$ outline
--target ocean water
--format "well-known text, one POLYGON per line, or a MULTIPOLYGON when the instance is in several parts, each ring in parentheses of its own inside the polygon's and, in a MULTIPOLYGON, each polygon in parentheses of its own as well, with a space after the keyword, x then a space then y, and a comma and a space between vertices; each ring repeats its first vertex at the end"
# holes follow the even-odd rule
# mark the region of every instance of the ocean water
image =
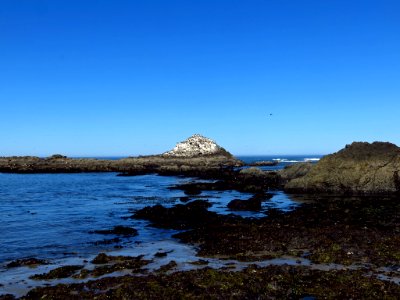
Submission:
MULTIPOLYGON (((116 238, 112 236, 88 233, 95 230, 110 229, 117 225, 130 226, 139 230, 139 236, 128 239, 122 239, 118 245, 125 247, 140 241, 147 241, 158 238, 162 239, 164 235, 172 235, 172 231, 149 228, 146 222, 128 218, 133 212, 146 206, 160 204, 168 207, 180 203, 180 197, 186 196, 182 191, 167 189, 171 186, 197 180, 192 178, 150 175, 127 177, 121 177, 114 173, 43 174, 0 174, 0 244, 3 248, 0 252, 0 263, 25 257, 57 258, 79 254, 83 255, 110 250, 116 244, 101 243, 106 239, 116 238)), ((233 191, 205 191, 201 196, 214 204, 209 210, 224 214, 234 213, 246 217, 265 217, 264 212, 269 206, 284 210, 295 208, 298 203, 282 192, 277 190, 271 201, 263 202, 263 212, 233 212, 227 209, 228 202, 234 199, 247 199, 252 195, 233 191)), ((280 169, 287 165, 310 158, 316 158, 316 156, 289 156, 284 157, 268 156, 238 157, 246 162, 281 159, 277 166, 263 168, 280 169)))
MULTIPOLYGON (((93 257, 101 252, 120 251, 118 253, 136 255, 143 254, 150 257, 160 250, 173 251, 175 261, 183 261, 187 258, 195 260, 196 248, 180 243, 171 236, 178 231, 154 228, 146 221, 129 218, 135 211, 144 207, 159 204, 170 207, 181 202, 180 197, 186 196, 182 191, 168 189, 173 185, 195 181, 199 179, 171 176, 148 175, 128 177, 117 176, 117 173, 40 174, 0 174, 0 282, 6 284, 0 285, 0 292, 13 292, 20 294, 28 289, 26 276, 33 270, 23 269, 6 269, 6 264, 13 260, 32 257, 50 260, 53 265, 70 263, 80 259, 80 263, 93 257), (122 237, 90 233, 95 230, 107 230, 117 225, 129 226, 138 230, 138 235, 134 237, 122 237)), ((268 208, 273 207, 284 211, 295 209, 301 202, 290 197, 281 191, 271 191, 274 195, 271 200, 264 202, 261 212, 233 212, 227 209, 227 204, 234 199, 248 199, 252 195, 235 191, 205 191, 196 198, 206 199, 214 205, 208 210, 223 214, 235 213, 243 217, 264 217, 268 208)), ((282 161, 274 168, 278 169, 296 161, 304 161, 304 157, 287 157, 288 162, 282 161)), ((244 161, 277 159, 279 157, 241 157, 244 161)))
POLYGON ((271 155, 265 156, 267 155, 261 156, 237 156, 237 158, 249 164, 258 161, 274 161, 279 163, 275 166, 263 166, 259 168, 266 170, 279 170, 285 168, 285 167, 295 163, 307 162, 316 163, 321 159, 323 155, 318 155, 312 154, 310 155, 271 155))

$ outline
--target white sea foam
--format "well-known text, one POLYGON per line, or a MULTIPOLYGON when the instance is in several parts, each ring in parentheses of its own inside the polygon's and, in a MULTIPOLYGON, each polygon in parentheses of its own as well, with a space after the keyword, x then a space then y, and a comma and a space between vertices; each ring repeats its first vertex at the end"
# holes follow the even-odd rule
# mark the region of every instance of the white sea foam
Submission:
POLYGON ((295 163, 300 162, 302 161, 295 160, 291 160, 283 158, 278 158, 276 159, 271 159, 274 161, 278 161, 279 163, 283 162, 284 163, 295 163))
POLYGON ((304 161, 307 162, 311 162, 318 161, 321 159, 319 158, 305 158, 304 161))
POLYGON ((308 162, 316 162, 320 160, 320 158, 316 158, 313 157, 309 158, 305 158, 302 160, 298 160, 282 158, 277 158, 271 160, 276 161, 280 163, 291 163, 308 162))

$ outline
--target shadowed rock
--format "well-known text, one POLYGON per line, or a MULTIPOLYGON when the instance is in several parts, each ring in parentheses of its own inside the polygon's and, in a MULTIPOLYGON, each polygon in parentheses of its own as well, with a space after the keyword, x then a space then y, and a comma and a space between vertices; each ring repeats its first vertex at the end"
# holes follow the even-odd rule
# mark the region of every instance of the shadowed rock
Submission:
POLYGON ((261 207, 262 201, 264 201, 269 199, 273 196, 270 194, 257 194, 247 200, 235 199, 229 202, 227 206, 229 209, 237 211, 257 211, 261 210, 262 205, 261 207))
POLYGON ((138 235, 138 233, 136 229, 124 226, 116 226, 112 229, 108 230, 96 230, 89 233, 104 234, 106 234, 104 235, 110 234, 126 236, 134 236, 138 235))

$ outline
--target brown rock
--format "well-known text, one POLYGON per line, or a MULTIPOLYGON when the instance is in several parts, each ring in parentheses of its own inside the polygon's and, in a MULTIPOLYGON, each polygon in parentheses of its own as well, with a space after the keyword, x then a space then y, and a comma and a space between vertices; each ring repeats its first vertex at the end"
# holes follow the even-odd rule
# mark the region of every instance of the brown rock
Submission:
POLYGON ((304 176, 290 181, 285 186, 286 191, 299 192, 322 192, 338 194, 391 194, 400 192, 400 182, 399 178, 400 166, 400 148, 391 143, 377 142, 372 143, 354 142, 338 152, 324 157, 304 176))

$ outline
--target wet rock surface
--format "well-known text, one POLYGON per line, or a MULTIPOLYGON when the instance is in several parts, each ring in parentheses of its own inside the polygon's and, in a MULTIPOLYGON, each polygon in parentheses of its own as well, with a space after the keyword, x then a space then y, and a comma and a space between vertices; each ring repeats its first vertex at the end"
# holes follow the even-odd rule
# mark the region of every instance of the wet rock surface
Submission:
POLYGON ((111 234, 116 235, 120 235, 125 237, 129 236, 132 237, 138 235, 138 231, 136 229, 124 226, 122 226, 118 225, 120 226, 116 226, 112 229, 106 230, 96 230, 89 233, 92 233, 108 235, 111 234))
MULTIPOLYGON (((212 207, 210 203, 204 200, 196 200, 184 205, 180 204, 176 205, 172 208, 168 208, 158 205, 147 207, 137 211, 132 217, 135 218, 148 220, 152 222, 154 226, 163 228, 180 229, 188 229, 196 227, 211 226, 217 222, 219 223, 221 217, 217 213, 208 211, 208 207, 212 207)), ((232 216, 226 216, 225 218, 236 218, 232 216)))
POLYGON ((263 193, 270 188, 275 188, 280 187, 280 176, 275 172, 269 172, 258 170, 257 169, 256 174, 252 172, 225 172, 227 173, 220 172, 217 178, 218 180, 214 182, 201 182, 187 183, 171 187, 170 189, 174 189, 183 190, 188 195, 199 195, 203 191, 216 191, 235 190, 240 192, 263 193))
POLYGON ((313 203, 306 204, 294 211, 285 213, 272 209, 267 210, 268 217, 257 219, 252 219, 229 215, 220 215, 207 211, 208 203, 203 201, 196 201, 192 204, 178 205, 172 208, 165 208, 161 206, 148 207, 136 213, 135 217, 150 220, 156 227, 179 229, 189 230, 174 236, 184 242, 197 245, 201 256, 212 257, 223 257, 244 260, 254 260, 278 257, 283 255, 304 256, 316 263, 338 263, 342 264, 367 263, 379 266, 397 265, 400 258, 400 253, 397 246, 400 242, 399 213, 400 205, 398 199, 355 198, 350 200, 333 198, 313 203))
POLYGON ((84 267, 83 265, 71 265, 69 266, 64 266, 54 269, 47 273, 34 275, 30 277, 31 279, 40 280, 57 279, 70 277, 71 276, 84 267))
POLYGON ((305 176, 289 181, 284 188, 288 191, 294 192, 348 194, 387 194, 400 193, 400 182, 399 178, 400 168, 400 148, 393 144, 380 142, 368 143, 355 142, 336 153, 323 157, 305 176))
POLYGON ((93 269, 82 269, 79 273, 74 275, 73 278, 79 279, 83 279, 89 277, 97 277, 116 272, 121 271, 128 270, 132 273, 140 273, 144 271, 142 267, 150 263, 152 260, 145 260, 142 255, 140 256, 111 256, 104 253, 99 253, 91 262, 97 266, 93 269))
POLYGON ((256 211, 257 211, 261 210, 261 206, 262 202, 268 200, 272 198, 272 194, 262 193, 258 193, 247 200, 235 199, 229 202, 227 206, 229 209, 234 210, 256 211))
POLYGON ((44 265, 49 263, 47 260, 34 258, 24 258, 26 259, 21 259, 15 260, 11 262, 6 265, 7 268, 14 268, 24 266, 34 267, 40 265, 44 265))
POLYGON ((380 299, 399 296, 400 292, 400 287, 394 283, 380 281, 374 277, 370 277, 359 271, 320 271, 298 266, 272 266, 265 268, 250 267, 242 271, 236 272, 208 269, 184 272, 177 272, 170 274, 163 272, 159 274, 138 277, 130 276, 105 278, 80 284, 59 285, 52 287, 41 287, 33 289, 22 299, 94 299, 195 299, 301 299, 307 297, 322 298, 349 298, 358 299, 363 298, 380 299))

